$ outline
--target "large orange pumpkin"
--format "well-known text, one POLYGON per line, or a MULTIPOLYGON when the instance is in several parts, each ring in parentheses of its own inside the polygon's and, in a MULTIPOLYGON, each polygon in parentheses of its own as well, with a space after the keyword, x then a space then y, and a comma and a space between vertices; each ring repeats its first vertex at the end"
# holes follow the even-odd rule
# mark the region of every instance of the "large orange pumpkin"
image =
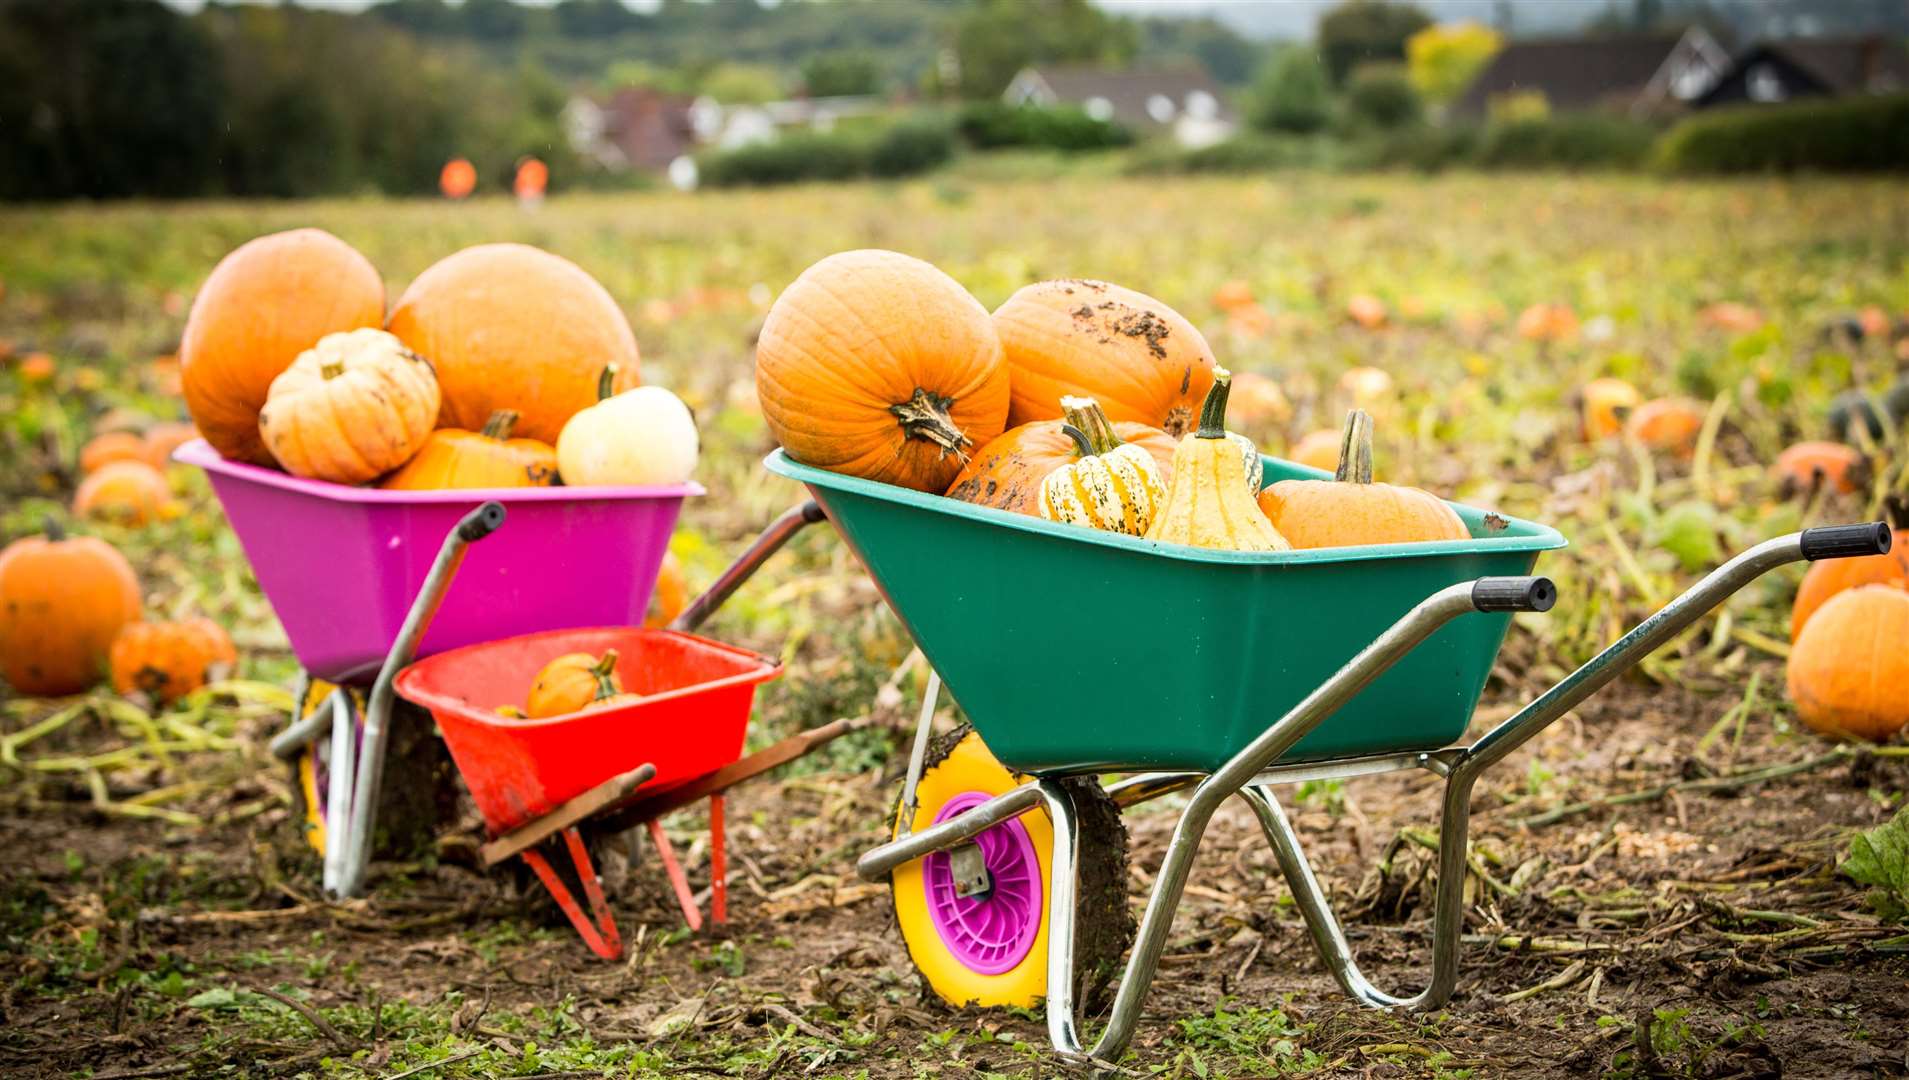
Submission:
POLYGON ((519 414, 509 409, 494 414, 479 432, 443 428, 431 433, 417 453, 404 465, 381 482, 379 487, 396 490, 423 490, 465 488, 502 488, 552 486, 557 478, 557 456, 554 447, 536 440, 510 437, 519 414))
MULTIPOLYGON (((946 493, 951 498, 1040 517, 1039 498, 1043 480, 1056 469, 1080 461, 1081 451, 1074 439, 1062 430, 1069 423, 1088 431, 1087 423, 1067 417, 1053 420, 1035 421, 1012 428, 984 446, 953 481, 946 493)), ((1163 479, 1168 478, 1177 441, 1160 429, 1129 421, 1112 424, 1119 441, 1143 447, 1159 466, 1163 479)))
POLYGON ((192 417, 211 445, 226 457, 269 466, 273 461, 258 434, 258 415, 273 380, 303 352, 329 333, 383 324, 385 291, 378 272, 362 254, 329 233, 308 227, 250 240, 224 257, 198 292, 188 317, 179 352, 184 393, 192 417))
POLYGON ((110 655, 114 689, 121 694, 142 693, 158 703, 167 704, 205 685, 221 666, 229 667, 237 662, 237 652, 227 633, 216 623, 203 617, 174 622, 134 622, 123 627, 113 642, 110 655))
POLYGON ((762 328, 757 348, 756 385, 764 417, 775 439, 796 459, 813 466, 925 491, 943 492, 974 451, 1004 431, 1008 415, 1009 375, 996 329, 986 310, 954 280, 926 262, 891 251, 859 250, 831 255, 805 270, 775 301, 762 328))
POLYGON ((1824 560, 1812 563, 1800 584, 1792 609, 1791 637, 1794 642, 1818 609, 1832 597, 1845 590, 1871 584, 1893 585, 1909 589, 1909 505, 1892 498, 1889 503, 1889 513, 1893 530, 1893 543, 1890 551, 1880 555, 1824 560))
POLYGON ((76 492, 72 510, 78 515, 90 518, 113 520, 130 525, 143 525, 168 515, 173 507, 171 491, 162 474, 142 460, 119 460, 106 463, 84 479, 76 492))
POLYGON ((625 315, 601 284, 569 260, 527 245, 497 242, 464 249, 432 265, 410 284, 392 309, 387 328, 435 367, 443 398, 437 426, 475 431, 500 409, 519 411, 518 436, 554 444, 570 416, 598 401, 597 380, 607 364, 616 364, 617 391, 640 384, 638 345, 625 315))
POLYGON ((1136 422, 1161 429, 1177 438, 1194 426, 1198 409, 1213 381, 1214 355, 1200 332, 1176 311, 1150 296, 1113 284, 1089 280, 1054 280, 1029 285, 1016 292, 993 315, 1011 376, 1010 427, 1061 416, 1059 399, 1070 394, 1095 398, 1111 420, 1136 422))
POLYGON ((19 539, 0 551, 0 673, 18 693, 43 696, 76 693, 94 684, 105 671, 111 644, 123 626, 140 615, 140 589, 132 567, 114 547, 91 536, 67 539, 56 524, 49 520, 45 536, 19 539))
POLYGON ((1909 590, 1885 585, 1865 585, 1835 594, 1813 615, 1794 644, 1788 662, 1787 685, 1800 717, 1813 729, 1826 734, 1877 741, 1886 740, 1909 722, 1909 590))

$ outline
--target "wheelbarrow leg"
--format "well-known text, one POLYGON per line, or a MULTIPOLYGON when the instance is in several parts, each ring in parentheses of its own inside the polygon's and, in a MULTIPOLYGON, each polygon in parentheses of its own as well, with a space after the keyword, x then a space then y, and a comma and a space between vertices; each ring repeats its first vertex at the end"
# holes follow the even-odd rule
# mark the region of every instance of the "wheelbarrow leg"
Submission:
POLYGON ((687 882, 686 876, 662 827, 659 818, 652 817, 646 823, 647 829, 661 861, 687 925, 691 931, 700 931, 702 927, 701 915, 687 882))
POLYGON ((540 850, 531 847, 519 853, 535 872, 591 950, 603 959, 616 960, 623 956, 623 948, 613 916, 602 890, 600 879, 577 828, 573 826, 562 829, 562 836, 594 919, 587 918, 574 895, 540 850))

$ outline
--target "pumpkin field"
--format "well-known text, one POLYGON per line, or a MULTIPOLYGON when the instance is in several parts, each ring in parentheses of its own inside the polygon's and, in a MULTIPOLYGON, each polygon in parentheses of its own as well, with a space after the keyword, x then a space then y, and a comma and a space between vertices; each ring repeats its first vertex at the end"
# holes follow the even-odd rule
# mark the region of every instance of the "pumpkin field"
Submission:
MULTIPOLYGON (((844 720, 840 736, 727 793, 726 919, 691 930, 658 849, 640 827, 592 846, 623 945, 617 960, 594 956, 521 860, 485 864, 502 828, 484 795, 461 787, 423 713, 397 713, 380 827, 423 837, 404 852, 378 849, 362 896, 333 901, 306 807, 322 789, 269 746, 301 706, 300 658, 203 469, 170 458, 198 429, 226 459, 282 464, 286 482, 450 488, 480 442, 520 484, 702 485, 683 502, 653 606, 659 626, 709 586, 804 489, 763 466, 770 452, 868 480, 1047 517, 1027 529, 1100 528, 1106 544, 1222 547, 1212 566, 1252 553, 1557 529, 1569 545, 1535 556, 1557 602, 1513 615, 1468 730, 1482 735, 1742 550, 1808 527, 1895 519, 1894 554, 1764 574, 1486 772, 1473 793, 1457 993, 1433 1011, 1364 1009, 1334 982, 1250 806, 1229 798, 1207 826, 1131 1045, 1109 1074, 1170 1077, 1909 1076, 1909 191, 1889 181, 1465 175, 1140 178, 969 165, 924 181, 705 193, 560 194, 527 208, 505 198, 0 206, 0 547, 0 796, 0 1075, 11 1077, 1046 1077, 1091 1071, 1052 1052, 1038 996, 955 1008, 902 936, 912 903, 856 873, 856 858, 891 838, 930 667, 856 553, 828 523, 800 531, 695 632, 783 665, 754 691, 746 751, 844 720), (1059 370, 998 376, 992 430, 970 442, 977 392, 884 404, 913 442, 888 456, 819 428, 830 383, 810 369, 850 316, 889 312, 855 347, 900 354, 973 332, 998 355, 1091 323, 1103 295, 1142 313, 1090 332, 1164 359, 1203 336, 1212 357, 1144 418, 1105 391, 1097 405, 1059 370), (228 382, 190 384, 194 299, 218 287, 244 313, 279 304, 339 327, 229 418, 228 382), (309 287, 335 307, 286 299, 286 254, 220 261, 255 237, 308 228, 309 287), (1265 465, 1254 451, 1390 486, 1385 506, 1265 465), (27 663, 107 625, 79 672, 27 663), (1009 463, 1082 460, 1065 489, 1009 463), (485 328, 491 359, 462 351, 487 306, 515 314, 485 328), (1065 417, 1043 444, 982 445, 1065 417), (570 355, 591 357, 588 379, 549 376, 570 355)), ((1430 966, 1442 782, 1422 768, 1277 789, 1366 975, 1387 993, 1418 993, 1430 966)), ((968 612, 963 647, 1018 673, 1113 653, 1159 667, 1120 676, 1173 684, 1245 627, 1194 623, 1169 592, 1028 613, 1072 637, 1068 657, 1007 656, 1028 638, 971 616, 1002 597, 1097 596, 1099 563, 1080 559, 1081 582, 1025 581, 951 527, 897 560, 943 614, 968 612)), ((512 719, 641 709, 654 688, 598 645, 553 664, 495 714, 512 719)), ((1139 914, 1189 794, 1128 808, 1124 891, 1101 880, 1139 914)), ((1346 586, 1251 618, 1298 642, 1372 615, 1364 571, 1341 565, 1346 586)), ((692 907, 713 911, 711 802, 696 800, 660 819, 692 907)), ((268 546, 298 556, 306 594, 356 597, 340 537, 287 521, 268 546)), ((615 590, 624 571, 612 547, 532 545, 539 589, 615 590)), ((1008 687, 992 696, 1102 703, 1105 687, 1008 687)), ((1081 910, 1083 951, 1124 911, 1081 910)), ((234 315, 224 356, 242 357, 258 324, 234 315)), ((937 731, 964 719, 944 693, 937 731)))

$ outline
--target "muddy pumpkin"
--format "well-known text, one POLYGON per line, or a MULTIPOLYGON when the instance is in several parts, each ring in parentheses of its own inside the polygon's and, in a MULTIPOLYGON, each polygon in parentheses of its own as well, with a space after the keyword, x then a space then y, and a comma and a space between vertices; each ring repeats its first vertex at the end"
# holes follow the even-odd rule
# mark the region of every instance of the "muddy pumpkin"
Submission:
POLYGON ((214 621, 202 617, 173 622, 133 622, 122 628, 112 644, 110 660, 114 689, 122 695, 139 693, 158 703, 167 705, 229 671, 237 661, 236 649, 227 633, 214 621))
MULTIPOLYGON (((1039 517, 1040 492, 1044 479, 1057 469, 1079 461, 1081 453, 1076 441, 1063 430, 1070 423, 1085 431, 1108 423, 1104 412, 1092 398, 1069 399, 1091 403, 1080 407, 1084 415, 1023 424, 1006 432, 979 450, 946 491, 948 498, 1039 517), (1091 407, 1092 419, 1084 414, 1091 407)), ((1147 451, 1159 466, 1163 481, 1170 480, 1170 469, 1177 441, 1160 429, 1136 422, 1111 423, 1112 434, 1123 444, 1136 445, 1147 451)))

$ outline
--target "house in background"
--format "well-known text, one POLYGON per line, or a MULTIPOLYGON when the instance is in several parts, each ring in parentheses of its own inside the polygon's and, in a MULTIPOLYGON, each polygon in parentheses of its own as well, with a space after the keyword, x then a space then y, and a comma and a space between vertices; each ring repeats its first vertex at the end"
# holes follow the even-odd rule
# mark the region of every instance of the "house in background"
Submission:
POLYGON ((1909 50, 1900 42, 1873 34, 1865 37, 1805 38, 1760 43, 1740 53, 1722 79, 1695 102, 1698 107, 1746 103, 1777 103, 1799 98, 1909 92, 1909 50))
POLYGON ((804 130, 825 133, 831 131, 839 121, 881 113, 889 107, 889 101, 878 95, 801 98, 771 102, 724 105, 706 96, 697 98, 692 108, 694 127, 699 141, 723 149, 730 149, 755 143, 772 141, 785 132, 804 130))
POLYGON ((692 152, 698 139, 694 119, 695 100, 687 95, 668 94, 651 88, 625 87, 600 100, 579 96, 567 103, 562 118, 571 146, 581 155, 610 171, 663 172, 676 160, 692 152))
POLYGON ((1514 41, 1499 52, 1453 105, 1455 116, 1485 118, 1496 101, 1529 94, 1541 95, 1552 111, 1613 110, 1636 116, 1672 113, 1688 107, 1714 86, 1730 66, 1729 54, 1705 31, 1695 26, 1679 35, 1639 35, 1514 41))
POLYGON ((1126 71, 1084 67, 1028 67, 1016 75, 1002 95, 1007 104, 1049 107, 1064 105, 1078 107, 1097 120, 1116 122, 1136 132, 1165 131, 1184 147, 1200 147, 1221 141, 1233 134, 1239 123, 1217 83, 1202 69, 1196 67, 1151 71, 1126 71))

